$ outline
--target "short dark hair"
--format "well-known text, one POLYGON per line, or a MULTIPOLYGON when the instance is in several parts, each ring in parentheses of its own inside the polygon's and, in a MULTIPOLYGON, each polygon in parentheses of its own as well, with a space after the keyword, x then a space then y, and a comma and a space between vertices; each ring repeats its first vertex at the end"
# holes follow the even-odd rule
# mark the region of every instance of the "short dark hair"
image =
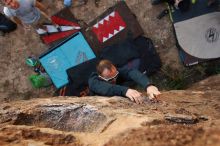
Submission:
POLYGON ((96 67, 97 71, 97 72, 100 76, 104 70, 104 69, 108 69, 111 70, 114 65, 113 65, 111 61, 107 60, 101 60, 97 65, 96 67))
POLYGON ((179 8, 181 12, 185 12, 189 10, 191 2, 190 0, 181 0, 183 1, 179 2, 178 7, 179 8))

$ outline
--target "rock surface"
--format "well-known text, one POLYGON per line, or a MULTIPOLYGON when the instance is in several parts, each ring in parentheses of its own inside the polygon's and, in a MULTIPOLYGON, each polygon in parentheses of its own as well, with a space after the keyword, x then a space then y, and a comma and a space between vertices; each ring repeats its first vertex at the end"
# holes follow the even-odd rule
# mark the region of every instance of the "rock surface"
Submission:
POLYGON ((132 146, 136 145, 141 146, 181 146, 185 145, 192 146, 196 145, 205 146, 218 146, 220 143, 220 97, 219 99, 220 91, 208 91, 204 92, 198 91, 184 91, 174 91, 164 92, 159 102, 155 103, 146 100, 144 104, 140 105, 131 102, 125 98, 119 97, 105 98, 107 97, 85 97, 81 98, 61 97, 41 99, 36 99, 10 102, 1 104, 0 109, 0 146, 17 145, 35 145, 40 146, 51 145, 76 146, 80 145, 103 146, 116 146, 121 145, 132 146), (167 117, 176 119, 180 119, 184 121, 196 120, 198 122, 178 122, 167 120, 167 117))
POLYGON ((199 91, 213 90, 220 91, 220 75, 216 75, 211 77, 210 77, 204 80, 199 82, 199 83, 194 84, 190 89, 193 90, 201 90, 199 91))

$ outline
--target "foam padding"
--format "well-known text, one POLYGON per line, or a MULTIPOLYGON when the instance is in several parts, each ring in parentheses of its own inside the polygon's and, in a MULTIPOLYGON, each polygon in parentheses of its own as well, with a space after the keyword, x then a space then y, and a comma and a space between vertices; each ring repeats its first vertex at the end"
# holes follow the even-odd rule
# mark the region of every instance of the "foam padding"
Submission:
POLYGON ((50 50, 39 57, 39 58, 42 65, 48 74, 51 78, 56 88, 59 88, 65 85, 69 82, 66 70, 70 68, 80 64, 91 59, 95 58, 95 55, 83 36, 79 31, 72 36, 66 40, 55 47, 48 49, 50 50))
MULTIPOLYGON (((65 8, 63 9, 51 17, 52 21, 57 24, 61 26, 67 26, 80 27, 78 23, 78 21, 71 12, 68 8, 65 8)), ((67 38, 76 32, 80 31, 76 29, 74 30, 67 31, 61 32, 57 32, 48 34, 40 35, 41 38, 44 43, 52 47, 53 46, 55 46, 66 39, 67 38)))
POLYGON ((99 54, 102 49, 108 46, 121 42, 127 38, 127 37, 131 37, 136 38, 144 33, 143 32, 143 31, 135 16, 124 1, 120 1, 114 6, 105 11, 105 12, 93 21, 87 25, 90 26, 82 31, 87 39, 87 40, 96 53, 99 54))
POLYGON ((182 13, 178 10, 170 6, 171 10, 171 16, 173 23, 174 28, 177 41, 177 45, 180 50, 180 57, 183 62, 186 66, 190 66, 196 64, 200 62, 208 61, 208 60, 220 58, 220 13, 218 10, 217 6, 209 7, 207 5, 207 1, 198 0, 196 4, 192 4, 191 8, 188 12, 182 13))
POLYGON ((94 25, 93 24, 92 30, 95 34, 100 43, 103 43, 107 41, 118 34, 119 33, 125 29, 126 29, 126 24, 121 17, 117 11, 113 11, 112 13, 108 15, 103 19, 98 22, 94 25))

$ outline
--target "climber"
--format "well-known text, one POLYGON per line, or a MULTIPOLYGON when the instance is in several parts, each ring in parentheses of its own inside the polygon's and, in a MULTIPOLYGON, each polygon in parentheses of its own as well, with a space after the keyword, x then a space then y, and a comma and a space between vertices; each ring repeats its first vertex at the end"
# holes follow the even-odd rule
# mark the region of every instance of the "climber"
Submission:
POLYGON ((149 97, 149 99, 155 99, 161 94, 158 90, 158 88, 153 85, 149 82, 149 80, 146 75, 143 74, 137 70, 136 69, 120 68, 117 69, 110 61, 106 60, 101 60, 96 67, 97 70, 96 74, 94 71, 91 75, 88 82, 89 82, 90 95, 112 96, 123 96, 128 98, 132 101, 137 103, 140 104, 143 102, 143 94, 138 91, 125 86, 118 84, 122 84, 122 80, 129 81, 133 81, 138 84, 142 86, 146 90, 149 97))

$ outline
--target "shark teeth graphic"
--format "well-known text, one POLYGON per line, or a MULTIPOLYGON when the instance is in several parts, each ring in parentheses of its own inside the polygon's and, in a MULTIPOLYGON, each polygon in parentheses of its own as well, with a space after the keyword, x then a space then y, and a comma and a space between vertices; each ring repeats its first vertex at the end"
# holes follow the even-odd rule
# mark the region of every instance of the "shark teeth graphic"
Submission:
POLYGON ((113 34, 109 33, 108 39, 110 39, 112 36, 113 38, 113 34))
POLYGON ((115 35, 120 32, 116 30, 114 30, 114 35, 115 35))
POLYGON ((104 20, 109 21, 109 15, 105 17, 104 20))
POLYGON ((103 18, 100 22, 99 20, 99 24, 104 24, 104 20, 103 18))
POLYGON ((120 25, 118 30, 115 29, 113 33, 114 34, 110 33, 109 32, 108 37, 103 37, 103 42, 107 42, 106 41, 114 36, 124 29, 126 28, 122 26, 121 27, 120 25))
POLYGON ((115 17, 115 11, 110 14, 111 17, 115 17))
POLYGON ((92 27, 98 28, 99 24, 97 23, 92 27))
POLYGON ((99 22, 94 25, 93 26, 93 27, 98 28, 100 26, 98 25, 103 25, 104 23, 104 21, 109 21, 110 17, 111 15, 111 17, 115 17, 115 12, 113 12, 107 16, 103 19, 99 21, 99 22))
POLYGON ((119 31, 121 31, 125 28, 121 26, 120 26, 119 29, 119 31))
POLYGON ((108 39, 109 38, 103 37, 103 42, 107 41, 108 39))
POLYGON ((93 30, 96 34, 100 42, 105 42, 120 32, 125 29, 126 25, 122 18, 121 17, 118 13, 117 11, 114 11, 107 16, 100 20, 94 25, 93 26, 93 30), (100 31, 101 33, 98 32, 100 31))

